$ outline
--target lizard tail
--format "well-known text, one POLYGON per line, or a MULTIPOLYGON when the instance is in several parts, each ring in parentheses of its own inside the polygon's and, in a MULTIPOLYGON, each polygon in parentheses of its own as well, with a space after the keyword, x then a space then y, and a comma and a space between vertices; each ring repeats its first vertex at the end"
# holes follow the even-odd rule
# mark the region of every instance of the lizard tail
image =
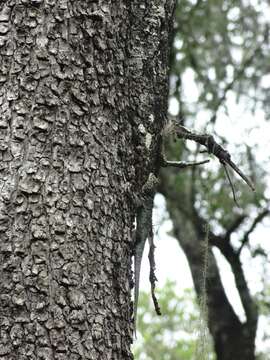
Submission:
POLYGON ((142 246, 138 246, 136 249, 134 261, 134 275, 135 279, 134 296, 134 306, 133 310, 134 318, 134 336, 136 340, 136 334, 137 314, 138 305, 139 293, 140 273, 142 259, 144 247, 144 245, 142 246))

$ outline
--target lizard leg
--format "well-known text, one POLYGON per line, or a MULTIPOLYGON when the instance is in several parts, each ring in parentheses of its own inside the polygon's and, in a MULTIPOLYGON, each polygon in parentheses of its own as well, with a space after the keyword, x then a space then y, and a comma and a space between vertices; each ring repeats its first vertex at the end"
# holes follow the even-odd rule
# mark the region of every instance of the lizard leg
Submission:
POLYGON ((175 167, 182 169, 184 168, 191 167, 204 164, 209 162, 209 160, 206 160, 197 162, 193 162, 175 161, 168 161, 164 159, 163 159, 162 163, 162 167, 166 167, 170 166, 175 167))

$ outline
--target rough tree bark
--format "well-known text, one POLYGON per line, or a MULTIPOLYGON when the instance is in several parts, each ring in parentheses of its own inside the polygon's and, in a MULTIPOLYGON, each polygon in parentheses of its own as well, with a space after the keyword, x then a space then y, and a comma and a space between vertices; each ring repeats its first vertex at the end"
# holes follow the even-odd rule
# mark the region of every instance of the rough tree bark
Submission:
POLYGON ((167 109, 168 81, 168 49, 170 25, 174 6, 173 0, 126 1, 91 0, 7 0, 0 3, 0 106, 0 182, 1 186, 0 231, 1 244, 0 257, 0 357, 7 360, 40 359, 132 359, 129 345, 132 341, 131 260, 133 245, 131 236, 135 209, 132 199, 134 192, 138 194, 150 171, 158 172, 157 156, 160 142, 160 134, 167 109))

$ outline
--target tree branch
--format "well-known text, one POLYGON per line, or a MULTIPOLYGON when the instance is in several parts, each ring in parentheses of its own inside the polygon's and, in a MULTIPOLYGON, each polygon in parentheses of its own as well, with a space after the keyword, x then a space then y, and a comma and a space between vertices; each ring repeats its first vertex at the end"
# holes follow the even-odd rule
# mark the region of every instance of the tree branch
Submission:
POLYGON ((225 234, 223 238, 227 243, 230 239, 233 232, 236 231, 243 222, 247 217, 247 215, 243 214, 241 215, 239 215, 228 229, 225 234))
POLYGON ((225 88, 222 95, 219 99, 215 107, 214 112, 209 122, 213 124, 215 123, 218 110, 222 104, 226 99, 227 93, 231 90, 232 90, 236 81, 240 79, 243 75, 245 70, 253 61, 256 57, 258 53, 261 49, 262 44, 260 43, 255 49, 253 53, 247 58, 235 72, 235 75, 231 82, 228 83, 225 88))
POLYGON ((231 159, 231 157, 227 150, 225 150, 222 146, 217 143, 212 135, 204 134, 199 134, 190 130, 185 127, 174 121, 172 125, 172 128, 176 134, 179 138, 184 139, 192 140, 206 147, 208 152, 209 153, 215 155, 219 160, 223 164, 228 164, 247 184, 254 192, 255 188, 251 181, 236 165, 231 159))
POLYGON ((269 213, 270 212, 269 209, 265 209, 260 213, 259 213, 255 219, 253 221, 250 227, 245 233, 242 239, 242 243, 238 251, 238 254, 239 256, 243 248, 247 243, 249 240, 249 235, 253 232, 256 227, 269 213))
MULTIPOLYGON (((233 272, 236 284, 237 289, 246 315, 247 321, 254 330, 257 326, 258 313, 256 304, 251 295, 246 281, 240 260, 238 253, 233 249, 232 245, 228 242, 226 242, 223 236, 219 236, 215 234, 211 231, 209 231, 209 241, 212 246, 216 246, 218 248, 229 263, 233 272)), ((198 238, 203 238, 204 230, 204 225, 205 221, 201 218, 196 210, 195 210, 193 214, 195 216, 193 220, 195 225, 195 230, 198 234, 198 238)))
POLYGON ((209 237, 210 243, 218 248, 229 263, 233 272, 237 289, 246 315, 247 321, 255 330, 257 326, 258 314, 257 306, 250 293, 244 274, 241 262, 238 253, 233 249, 232 245, 228 242, 224 242, 224 238, 215 236, 211 231, 209 237))

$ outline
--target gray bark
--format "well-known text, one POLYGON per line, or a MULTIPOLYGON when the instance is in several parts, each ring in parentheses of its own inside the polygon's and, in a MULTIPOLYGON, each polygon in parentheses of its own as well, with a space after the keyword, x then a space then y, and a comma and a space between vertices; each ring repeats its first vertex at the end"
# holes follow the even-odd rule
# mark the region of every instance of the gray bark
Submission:
POLYGON ((131 235, 135 209, 132 199, 134 194, 138 194, 150 171, 156 171, 161 129, 167 108, 168 76, 168 38, 174 1, 164 0, 135 1, 9 0, 0 3, 0 188, 0 330, 0 357, 7 360, 40 359, 131 359, 130 345, 132 341, 132 309, 130 295, 132 285, 131 258, 133 247, 131 235))

